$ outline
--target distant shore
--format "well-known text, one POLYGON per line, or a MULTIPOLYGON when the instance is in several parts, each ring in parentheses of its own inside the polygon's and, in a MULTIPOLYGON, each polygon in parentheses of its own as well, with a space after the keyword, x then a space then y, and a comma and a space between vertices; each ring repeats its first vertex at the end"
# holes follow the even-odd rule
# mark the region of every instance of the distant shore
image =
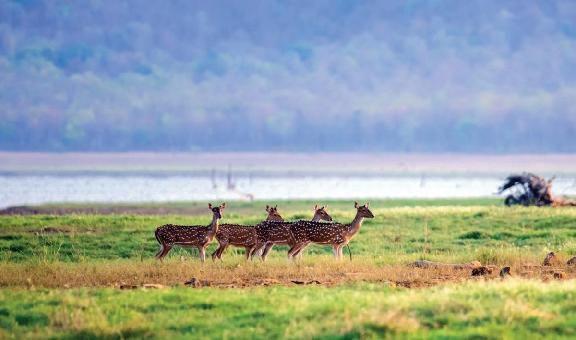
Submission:
POLYGON ((384 174, 405 175, 503 175, 515 172, 529 171, 546 175, 576 175, 576 154, 549 154, 485 155, 464 154, 358 153, 347 152, 337 153, 240 152, 203 152, 177 153, 135 152, 113 153, 85 153, 81 152, 65 153, 15 152, 0 151, 0 173, 5 175, 34 174, 42 173, 70 175, 75 174, 109 174, 208 175, 213 172, 224 173, 230 172, 236 175, 280 175, 288 176, 333 174, 334 175, 380 175, 384 174))

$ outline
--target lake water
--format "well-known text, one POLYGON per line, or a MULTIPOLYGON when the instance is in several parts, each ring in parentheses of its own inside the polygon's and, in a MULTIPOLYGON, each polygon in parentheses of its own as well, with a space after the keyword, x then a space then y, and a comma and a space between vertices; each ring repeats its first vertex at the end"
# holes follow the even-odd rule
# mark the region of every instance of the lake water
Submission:
MULTIPOLYGON (((65 202, 85 202, 112 203, 184 201, 202 200, 259 199, 310 199, 399 198, 456 198, 492 196, 504 179, 500 177, 472 177, 444 176, 440 177, 400 176, 366 177, 359 176, 307 177, 239 177, 234 180, 235 189, 228 190, 225 178, 212 179, 208 176, 114 176, 92 175, 62 176, 46 175, 19 175, 15 176, 3 175, 0 179, 0 207, 65 202)), ((573 178, 556 178, 552 192, 558 195, 576 195, 576 184, 573 178)))

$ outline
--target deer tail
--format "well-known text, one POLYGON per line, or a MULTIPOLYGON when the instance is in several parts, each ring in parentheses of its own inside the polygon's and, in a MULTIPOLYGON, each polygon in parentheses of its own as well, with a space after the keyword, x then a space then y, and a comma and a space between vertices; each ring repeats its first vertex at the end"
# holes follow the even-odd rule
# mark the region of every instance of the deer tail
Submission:
POLYGON ((157 239, 158 243, 162 244, 162 242, 159 237, 159 231, 161 227, 158 227, 155 231, 155 238, 157 239))

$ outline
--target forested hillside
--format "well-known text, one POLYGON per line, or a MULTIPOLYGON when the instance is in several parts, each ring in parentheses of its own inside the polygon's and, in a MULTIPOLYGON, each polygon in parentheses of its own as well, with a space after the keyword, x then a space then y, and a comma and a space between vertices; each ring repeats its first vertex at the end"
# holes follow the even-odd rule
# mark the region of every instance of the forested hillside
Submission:
POLYGON ((348 150, 404 151, 527 152, 576 152, 576 21, 576 1, 436 1, 432 0, 364 1, 186 1, 86 0, 80 1, 0 0, 0 149, 9 150, 348 150))

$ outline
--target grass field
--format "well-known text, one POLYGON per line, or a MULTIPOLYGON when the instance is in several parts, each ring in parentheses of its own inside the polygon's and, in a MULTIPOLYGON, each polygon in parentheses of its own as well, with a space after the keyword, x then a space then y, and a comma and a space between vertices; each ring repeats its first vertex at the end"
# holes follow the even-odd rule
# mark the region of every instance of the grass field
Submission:
MULTIPOLYGON (((152 232, 163 223, 208 224, 209 210, 202 214, 203 203, 175 203, 162 206, 191 206, 199 208, 195 215, 132 215, 126 214, 10 215, 0 216, 0 338, 45 337, 105 337, 112 338, 186 336, 254 338, 259 337, 439 337, 515 338, 525 336, 576 337, 576 269, 565 265, 566 260, 576 254, 576 208, 503 208, 500 201, 488 199, 470 200, 409 200, 373 201, 370 206, 376 218, 366 221, 356 238, 351 242, 352 260, 335 261, 328 247, 310 246, 300 261, 293 263, 286 259, 286 247, 276 247, 267 263, 244 261, 242 250, 229 247, 222 262, 200 264, 195 253, 187 249, 175 249, 163 264, 152 259, 158 247, 152 232), (470 276, 470 271, 450 268, 415 269, 408 264, 419 259, 456 263, 475 261, 498 268, 505 265, 512 266, 513 278, 501 281, 496 271, 480 279, 470 276), (549 251, 556 252, 561 261, 553 267, 541 267, 542 260, 549 251), (146 284, 159 284, 160 289, 138 289, 122 290, 117 287, 140 287, 146 284), (184 281, 196 280, 195 288, 185 287, 184 281), (555 280, 552 274, 562 272, 563 280, 555 280)), ((230 202, 222 222, 253 224, 265 218, 264 202, 230 202)), ((311 218, 313 201, 278 201, 280 213, 287 219, 311 218)), ((327 209, 336 221, 350 221, 355 213, 351 202, 330 201, 327 209)))

